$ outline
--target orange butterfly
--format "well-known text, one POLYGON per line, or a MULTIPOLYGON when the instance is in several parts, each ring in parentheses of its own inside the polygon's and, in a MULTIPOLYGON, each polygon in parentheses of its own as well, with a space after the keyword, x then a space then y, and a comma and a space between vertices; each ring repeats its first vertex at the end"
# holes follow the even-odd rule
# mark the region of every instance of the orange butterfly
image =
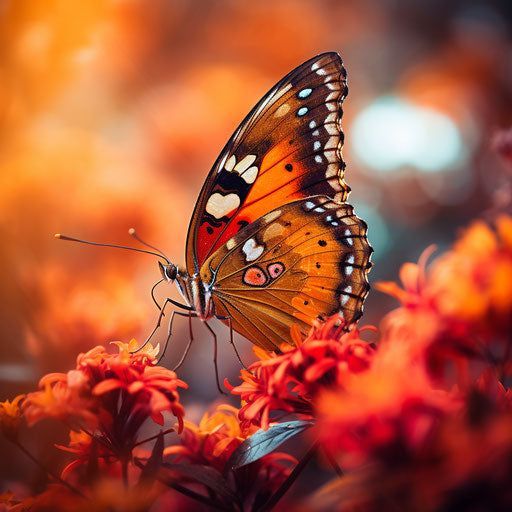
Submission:
MULTIPOLYGON (((160 268, 164 280, 175 283, 185 302, 185 306, 168 297, 160 310, 160 319, 150 338, 159 326, 166 306, 170 303, 188 312, 173 311, 170 326, 175 315, 200 317, 216 339, 207 321, 215 316, 255 344, 267 350, 278 350, 281 342, 292 343, 290 328, 296 324, 305 335, 315 320, 339 312, 349 325, 360 317, 369 286, 367 278, 372 250, 366 237, 367 225, 353 213, 353 207, 345 202, 350 190, 344 179, 344 164, 341 153, 343 134, 341 129, 342 103, 347 93, 346 72, 338 53, 324 53, 307 61, 286 76, 266 94, 241 123, 217 159, 203 186, 194 210, 188 232, 186 252, 186 269, 179 268, 163 255, 147 251, 165 259, 160 268)), ((190 348, 190 342, 180 363, 190 348)), ((132 235, 144 244, 133 231, 132 235)), ((79 240, 57 235, 68 240, 79 240)))
POLYGON ((292 71, 268 92, 241 123, 217 159, 203 186, 194 210, 188 232, 186 252, 186 271, 170 263, 161 266, 162 275, 168 282, 174 282, 195 315, 205 321, 215 316, 227 322, 238 332, 255 344, 267 350, 276 350, 282 341, 291 343, 290 327, 295 324, 306 334, 315 319, 340 312, 349 324, 360 317, 369 286, 367 278, 372 250, 366 238, 367 225, 354 215, 352 206, 345 202, 350 190, 344 179, 345 166, 341 153, 343 134, 341 129, 342 103, 347 93, 346 72, 338 53, 325 53, 311 59, 292 71))

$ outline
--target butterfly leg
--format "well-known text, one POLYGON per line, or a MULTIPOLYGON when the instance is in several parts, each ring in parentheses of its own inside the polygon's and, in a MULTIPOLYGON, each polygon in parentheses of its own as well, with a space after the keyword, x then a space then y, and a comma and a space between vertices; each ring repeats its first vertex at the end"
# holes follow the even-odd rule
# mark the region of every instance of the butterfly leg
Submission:
POLYGON ((190 312, 188 316, 189 320, 189 341, 178 363, 174 366, 173 371, 176 371, 181 367, 185 360, 188 354, 191 347, 192 343, 194 340, 192 328, 192 318, 193 316, 190 312))
POLYGON ((222 389, 220 384, 217 359, 218 354, 218 350, 217 335, 209 325, 206 321, 204 323, 212 335, 213 336, 214 344, 214 362, 216 381, 217 387, 220 393, 224 395, 226 394, 222 389))
MULTIPOLYGON (((169 343, 172 336, 172 332, 174 320, 175 316, 178 315, 184 317, 189 317, 189 318, 198 316, 194 312, 188 311, 187 313, 175 310, 172 310, 171 317, 169 323, 168 335, 165 343, 164 348, 158 362, 159 364, 167 349, 169 343)), ((190 346, 193 340, 192 338, 187 346, 186 351, 187 353, 190 348, 190 346)), ((180 365, 182 362, 180 360, 180 365)))
POLYGON ((150 341, 158 329, 160 327, 163 316, 165 316, 165 309, 167 306, 171 301, 171 299, 167 298, 164 302, 160 309, 160 311, 157 322, 154 328, 150 334, 146 339, 143 344, 134 351, 132 352, 134 353, 138 352, 144 348, 150 341))
POLYGON ((232 346, 239 362, 244 369, 247 369, 247 367, 242 360, 235 343, 234 341, 233 332, 232 321, 231 317, 218 317, 218 319, 227 321, 230 332, 230 343, 232 346))
POLYGON ((150 291, 151 297, 152 299, 157 308, 161 311, 162 308, 157 300, 155 296, 155 290, 158 285, 164 281, 163 277, 162 279, 161 279, 155 283, 151 289, 151 293, 150 291))

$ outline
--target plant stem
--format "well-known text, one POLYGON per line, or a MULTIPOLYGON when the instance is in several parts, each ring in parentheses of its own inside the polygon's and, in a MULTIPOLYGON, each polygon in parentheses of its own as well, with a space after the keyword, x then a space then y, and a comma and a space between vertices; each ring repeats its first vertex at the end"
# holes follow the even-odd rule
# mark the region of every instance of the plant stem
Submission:
POLYGON ((304 456, 294 468, 292 472, 279 488, 257 512, 268 512, 273 509, 299 476, 318 450, 319 443, 317 440, 311 447, 304 456))
MULTIPOLYGON (((157 439, 160 435, 161 434, 157 434, 150 437, 140 441, 136 442, 133 446, 134 447, 138 446, 147 442, 157 439)), ((162 432, 162 435, 166 435, 167 434, 175 431, 174 427, 169 429, 162 432)))
POLYGON ((344 472, 330 452, 327 449, 323 448, 323 451, 329 463, 340 478, 344 476, 344 472))
POLYGON ((217 510, 224 512, 230 512, 231 509, 227 508, 220 504, 213 502, 208 498, 179 484, 166 479, 159 476, 159 481, 168 486, 174 489, 184 495, 194 500, 206 505, 211 508, 217 510))
POLYGON ((121 459, 122 475, 123 483, 125 488, 127 489, 129 485, 128 478, 128 459, 126 456, 121 459))
POLYGON ((512 354, 512 341, 509 343, 507 343, 502 361, 500 366, 499 379, 504 386, 506 384, 505 383, 507 364, 512 354))
POLYGON ((13 443, 33 462, 41 469, 47 474, 70 490, 83 498, 88 499, 81 491, 61 478, 58 474, 49 469, 42 463, 25 447, 17 440, 13 440, 13 443))

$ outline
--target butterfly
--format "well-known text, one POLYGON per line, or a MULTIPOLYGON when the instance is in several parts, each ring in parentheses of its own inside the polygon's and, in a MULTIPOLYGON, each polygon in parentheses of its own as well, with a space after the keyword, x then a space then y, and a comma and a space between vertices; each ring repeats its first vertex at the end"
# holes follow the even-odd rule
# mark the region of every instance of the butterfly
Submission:
MULTIPOLYGON (((169 340, 175 315, 200 317, 214 337, 216 354, 216 336, 207 322, 214 316, 229 325, 231 334, 235 330, 254 344, 266 350, 279 352, 281 342, 292 344, 291 327, 295 325, 304 336, 314 323, 338 312, 348 326, 360 318, 369 288, 368 275, 372 250, 367 238, 367 224, 354 214, 353 207, 346 202, 350 189, 344 180, 345 164, 342 158, 343 133, 341 127, 342 103, 348 92, 345 69, 340 56, 333 51, 310 59, 289 73, 263 97, 240 124, 220 154, 209 173, 197 200, 189 226, 186 247, 186 268, 178 267, 156 248, 140 239, 133 229, 130 233, 140 242, 157 252, 110 244, 90 242, 57 234, 57 238, 107 247, 115 247, 149 253, 165 260, 159 264, 162 280, 175 284, 187 304, 182 304, 168 297, 161 307, 152 295, 160 310, 158 324, 144 344, 148 342, 159 327, 168 303, 181 308, 172 312, 169 328, 169 340)), ((183 363, 193 336, 176 368, 183 363)))
POLYGON ((342 103, 348 92, 345 69, 338 53, 330 52, 314 57, 290 72, 262 98, 241 123, 223 149, 209 173, 199 195, 189 226, 186 247, 186 268, 182 269, 170 262, 160 265, 163 280, 175 283, 191 312, 205 322, 214 317, 221 319, 254 344, 266 350, 278 350, 282 342, 292 343, 290 329, 294 324, 306 335, 315 321, 339 312, 347 324, 355 322, 362 314, 363 304, 369 290, 368 275, 372 250, 367 239, 367 225, 354 214, 353 207, 346 202, 350 189, 344 180, 345 165, 341 152, 344 137, 341 127, 342 103))

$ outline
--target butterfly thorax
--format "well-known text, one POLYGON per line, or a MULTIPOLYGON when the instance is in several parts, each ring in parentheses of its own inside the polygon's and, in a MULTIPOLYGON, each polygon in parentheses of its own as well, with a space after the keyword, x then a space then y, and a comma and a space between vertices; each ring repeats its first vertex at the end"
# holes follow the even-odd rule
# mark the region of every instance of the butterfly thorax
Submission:
POLYGON ((178 290, 189 306, 193 307, 195 312, 203 320, 208 320, 214 316, 214 305, 211 294, 210 286, 202 280, 199 274, 190 275, 183 271, 178 269, 175 281, 178 290))

